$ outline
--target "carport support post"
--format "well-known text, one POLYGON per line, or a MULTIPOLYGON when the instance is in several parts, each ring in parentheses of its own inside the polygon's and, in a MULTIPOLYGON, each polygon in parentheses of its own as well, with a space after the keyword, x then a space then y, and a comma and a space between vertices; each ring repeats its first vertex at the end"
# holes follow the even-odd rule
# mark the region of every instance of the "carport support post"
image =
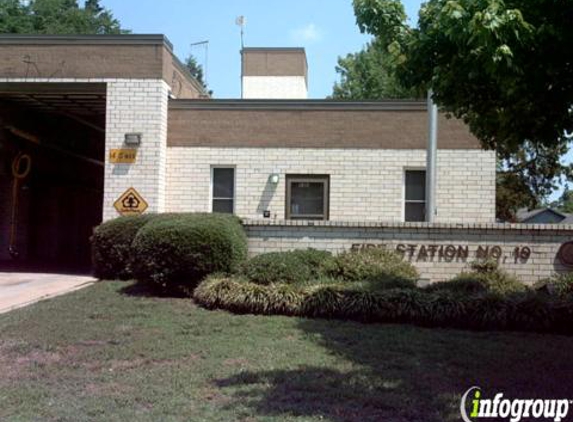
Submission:
POLYGON ((428 92, 427 102, 428 114, 428 136, 426 174, 426 222, 433 223, 437 214, 436 199, 436 182, 437 146, 438 111, 438 109, 432 98, 433 94, 431 88, 428 92))

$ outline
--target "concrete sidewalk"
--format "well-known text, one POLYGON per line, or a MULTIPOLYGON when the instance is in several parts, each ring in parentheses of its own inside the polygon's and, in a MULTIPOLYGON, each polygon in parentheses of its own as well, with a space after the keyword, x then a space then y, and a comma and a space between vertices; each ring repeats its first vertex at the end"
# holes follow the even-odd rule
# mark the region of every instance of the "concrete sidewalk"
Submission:
POLYGON ((36 273, 0 272, 0 314, 46 299, 74 291, 92 284, 97 280, 91 276, 36 273))

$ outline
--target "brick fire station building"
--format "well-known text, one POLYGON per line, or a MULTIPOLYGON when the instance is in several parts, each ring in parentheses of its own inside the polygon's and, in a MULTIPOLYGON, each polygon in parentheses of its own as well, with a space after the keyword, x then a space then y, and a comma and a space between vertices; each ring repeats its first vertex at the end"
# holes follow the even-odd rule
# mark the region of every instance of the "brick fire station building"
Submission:
MULTIPOLYGON (((385 222, 423 221, 425 213, 425 176, 427 132, 427 103, 420 101, 345 102, 307 99, 308 67, 303 48, 247 48, 242 51, 242 99, 210 99, 176 57, 169 41, 163 35, 75 36, 38 36, 0 35, 0 262, 11 260, 10 251, 22 261, 76 264, 89 261, 89 236, 94 225, 118 215, 122 208, 155 212, 229 211, 245 218, 280 220, 311 220, 385 222)), ((462 122, 440 116, 437 167, 437 223, 491 223, 495 217, 495 153, 483 150, 462 122)))

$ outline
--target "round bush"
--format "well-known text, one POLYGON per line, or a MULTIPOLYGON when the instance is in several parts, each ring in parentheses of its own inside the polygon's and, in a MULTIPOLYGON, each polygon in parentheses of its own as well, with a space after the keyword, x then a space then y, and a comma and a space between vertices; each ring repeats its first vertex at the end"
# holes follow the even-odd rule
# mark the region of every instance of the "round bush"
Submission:
POLYGON ((198 213, 173 215, 169 218, 153 220, 138 232, 133 242, 131 260, 134 275, 139 281, 151 283, 169 288, 178 287, 192 288, 206 275, 216 272, 235 272, 247 257, 247 240, 239 219, 231 215, 198 213))
POLYGON ((410 262, 404 260, 399 254, 385 249, 377 248, 371 248, 358 251, 349 251, 339 254, 335 259, 331 274, 346 281, 363 281, 375 283, 380 287, 385 283, 394 283, 390 286, 397 287, 403 287, 407 284, 411 286, 415 284, 419 277, 417 270, 410 262))
POLYGON ((92 254, 92 263, 94 276, 100 279, 119 279, 126 280, 132 278, 132 272, 129 264, 131 245, 138 231, 154 217, 151 213, 137 216, 121 217, 103 223, 96 228, 91 238, 92 254))
POLYGON ((260 285, 279 284, 303 284, 325 275, 333 265, 334 259, 329 252, 311 249, 282 252, 272 252, 259 255, 252 258, 243 265, 241 272, 246 277, 252 282, 260 285))

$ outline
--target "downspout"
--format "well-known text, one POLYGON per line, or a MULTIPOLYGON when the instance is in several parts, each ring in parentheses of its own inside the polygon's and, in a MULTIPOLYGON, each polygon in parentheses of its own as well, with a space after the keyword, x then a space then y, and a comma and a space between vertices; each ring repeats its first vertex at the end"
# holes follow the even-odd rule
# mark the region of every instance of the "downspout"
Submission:
POLYGON ((437 166, 437 140, 438 118, 438 109, 432 98, 433 94, 431 88, 428 92, 427 104, 428 112, 428 138, 426 164, 426 221, 430 223, 434 223, 438 212, 436 198, 437 166))

